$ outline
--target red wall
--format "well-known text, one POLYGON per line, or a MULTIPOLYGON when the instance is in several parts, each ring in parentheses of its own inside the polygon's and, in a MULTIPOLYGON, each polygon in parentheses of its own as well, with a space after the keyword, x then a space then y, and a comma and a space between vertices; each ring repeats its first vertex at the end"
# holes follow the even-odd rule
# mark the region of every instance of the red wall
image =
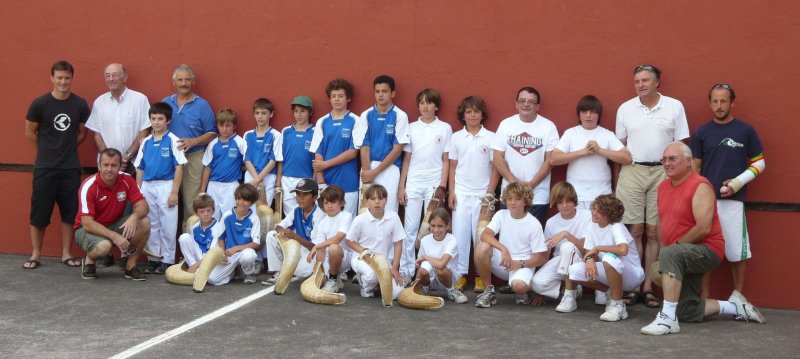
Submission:
MULTIPOLYGON (((444 103, 439 116, 456 126, 455 107, 465 95, 481 95, 489 104, 488 128, 494 130, 501 119, 514 113, 514 96, 519 87, 531 84, 542 92, 541 113, 555 122, 561 132, 577 123, 573 108, 581 95, 596 94, 607 106, 603 125, 613 130, 617 105, 634 96, 631 70, 641 63, 652 63, 663 69, 662 93, 683 100, 692 130, 712 117, 705 98, 711 83, 730 82, 738 94, 734 113, 755 125, 766 148, 767 172, 750 188, 750 201, 800 202, 800 191, 791 190, 800 177, 795 149, 789 147, 800 134, 791 114, 797 91, 794 83, 800 76, 797 64, 800 8, 790 1, 759 2, 697 1, 644 2, 546 1, 490 2, 266 2, 220 2, 203 0, 135 3, 61 2, 3 2, 0 18, 0 79, 0 108, 4 108, 10 135, 1 144, 0 163, 33 163, 34 152, 24 139, 24 116, 31 99, 50 90, 49 67, 56 60, 67 59, 77 67, 73 91, 91 101, 105 90, 101 72, 108 62, 123 62, 129 70, 129 87, 144 92, 154 102, 171 93, 171 71, 179 62, 194 66, 198 76, 197 91, 217 109, 231 106, 241 115, 239 133, 254 126, 250 108, 253 99, 266 95, 278 104, 274 123, 277 128, 290 123, 289 103, 298 93, 312 96, 319 116, 329 110, 323 89, 329 79, 342 76, 357 87, 352 109, 359 113, 371 104, 371 81, 377 74, 388 73, 398 81, 396 102, 413 117, 417 116, 413 96, 425 86, 440 89, 444 103)), ((800 213, 749 212, 755 257, 748 267, 747 295, 758 305, 800 309, 800 289, 771 280, 791 271, 789 253, 797 253, 800 247, 791 237, 789 223, 800 221, 800 213)), ((28 224, 30 173, 0 172, 0 212, 6 228, 0 236, 0 253, 29 253, 28 224)), ((95 147, 89 139, 80 148, 83 166, 93 166, 95 147)), ((59 255, 59 242, 53 226, 46 237, 45 254, 59 255)), ((717 275, 716 291, 721 295, 730 291, 729 275, 717 275)), ((563 169, 556 169, 556 178, 563 178, 563 169)))

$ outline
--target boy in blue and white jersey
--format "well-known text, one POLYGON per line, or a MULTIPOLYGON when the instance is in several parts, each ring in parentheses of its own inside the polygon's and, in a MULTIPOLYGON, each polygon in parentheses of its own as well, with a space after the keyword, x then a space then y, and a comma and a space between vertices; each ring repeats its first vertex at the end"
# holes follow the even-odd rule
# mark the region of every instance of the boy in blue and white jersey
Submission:
POLYGON ((376 104, 362 113, 355 129, 355 144, 360 147, 361 173, 362 182, 382 185, 388 190, 387 208, 394 212, 398 212, 398 203, 397 194, 399 185, 402 160, 401 156, 404 145, 409 143, 408 122, 408 117, 406 113, 395 106, 392 101, 395 94, 395 80, 387 75, 379 75, 373 82, 376 104))
POLYGON ((309 122, 313 107, 311 99, 306 96, 297 96, 292 102, 291 106, 295 123, 282 129, 283 142, 282 147, 283 155, 283 162, 279 163, 278 180, 283 190, 283 211, 286 216, 298 206, 294 193, 290 191, 295 188, 298 182, 304 178, 312 178, 314 174, 312 164, 315 155, 309 151, 315 127, 309 122))
POLYGON ((236 267, 240 266, 243 274, 245 284, 252 284, 256 282, 256 261, 258 257, 256 252, 260 247, 260 222, 258 217, 251 208, 258 198, 258 190, 250 184, 242 184, 235 189, 233 195, 235 199, 235 207, 225 212, 222 216, 221 222, 223 223, 225 230, 218 240, 218 245, 225 250, 224 254, 227 258, 227 264, 215 266, 208 279, 208 283, 214 285, 227 284, 233 278, 236 267))
POLYGON ((194 213, 199 219, 190 229, 188 233, 182 233, 178 240, 184 259, 188 267, 187 272, 194 273, 199 266, 204 255, 212 248, 219 245, 218 241, 220 237, 225 231, 225 227, 223 223, 213 218, 215 208, 213 199, 207 193, 201 193, 193 200, 193 207, 194 213))
POLYGON ((237 116, 233 109, 225 108, 219 111, 217 115, 217 126, 219 133, 218 137, 210 142, 205 151, 202 161, 204 168, 201 181, 201 191, 209 194, 215 201, 215 210, 214 217, 219 220, 222 214, 234 206, 233 194, 237 187, 242 176, 241 167, 243 163, 243 157, 246 152, 246 142, 235 132, 237 116))
POLYGON ((146 245, 149 252, 161 255, 163 259, 159 261, 151 257, 144 272, 150 274, 163 274, 167 266, 174 263, 176 246, 176 236, 178 216, 178 197, 183 171, 182 165, 188 162, 183 151, 178 149, 178 142, 179 138, 168 130, 168 125, 172 117, 172 108, 166 103, 155 103, 150 108, 148 112, 153 133, 142 140, 134 165, 137 170, 137 184, 140 188, 150 209, 148 216, 151 223, 150 235, 146 245))
POLYGON ((275 184, 279 183, 278 176, 278 163, 283 160, 282 134, 270 126, 270 121, 274 114, 272 102, 265 98, 258 98, 253 105, 254 117, 257 125, 255 129, 245 132, 243 137, 246 144, 246 150, 244 154, 244 163, 246 168, 244 181, 258 188, 263 185, 265 200, 268 205, 273 201, 275 184))
POLYGON ((326 93, 331 103, 332 111, 328 114, 317 120, 309 151, 315 155, 312 165, 317 180, 323 188, 328 184, 335 184, 341 187, 345 192, 345 210, 356 216, 358 208, 359 177, 357 164, 358 146, 354 144, 353 131, 359 118, 348 110, 348 105, 353 95, 352 85, 344 79, 338 78, 329 82, 326 88, 326 93))

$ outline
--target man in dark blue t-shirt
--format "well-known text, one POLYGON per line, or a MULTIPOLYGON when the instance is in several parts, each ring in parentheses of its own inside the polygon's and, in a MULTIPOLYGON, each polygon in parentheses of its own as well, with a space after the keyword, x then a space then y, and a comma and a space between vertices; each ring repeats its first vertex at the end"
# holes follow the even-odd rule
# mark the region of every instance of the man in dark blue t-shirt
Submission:
MULTIPOLYGON (((753 127, 742 121, 733 117, 731 110, 734 105, 735 93, 729 84, 714 84, 709 93, 710 106, 715 116, 710 122, 698 128, 692 137, 691 148, 694 155, 694 167, 711 182, 717 198, 717 208, 725 242, 725 257, 731 264, 734 289, 729 300, 747 301, 742 294, 745 275, 745 263, 751 256, 749 240, 744 213, 744 201, 747 189, 746 185, 764 171, 765 165, 763 150, 759 137, 753 127)), ((709 275, 705 276, 703 284, 703 293, 707 295, 709 275)))
POLYGON ((24 263, 23 268, 34 269, 39 266, 45 229, 49 224, 54 205, 58 204, 61 219, 62 253, 62 263, 70 267, 80 267, 80 259, 72 256, 70 250, 73 237, 73 224, 77 211, 77 191, 80 185, 80 165, 77 150, 78 144, 82 142, 86 134, 84 125, 90 114, 86 100, 70 92, 74 71, 73 65, 65 61, 58 61, 51 66, 52 91, 35 99, 29 107, 26 117, 26 137, 37 151, 33 172, 30 223, 31 240, 33 249, 30 259, 24 263))

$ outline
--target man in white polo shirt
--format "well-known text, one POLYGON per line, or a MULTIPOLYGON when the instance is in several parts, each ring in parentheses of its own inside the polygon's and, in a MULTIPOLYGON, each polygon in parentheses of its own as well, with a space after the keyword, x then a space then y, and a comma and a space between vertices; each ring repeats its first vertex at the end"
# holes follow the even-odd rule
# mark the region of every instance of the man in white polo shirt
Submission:
POLYGON ((516 99, 516 109, 518 113, 503 120, 497 130, 493 147, 494 152, 493 163, 503 178, 502 189, 512 182, 521 182, 532 188, 534 193, 533 204, 529 211, 544 227, 546 220, 546 212, 549 201, 551 167, 549 163, 549 158, 559 139, 557 128, 549 119, 537 114, 541 100, 539 92, 532 87, 524 87, 518 91, 516 99))
MULTIPOLYGON (((626 145, 632 156, 633 163, 621 167, 615 195, 623 202, 625 210, 622 222, 628 226, 640 253, 642 253, 642 237, 646 232, 647 244, 645 251, 645 269, 658 258, 660 244, 657 232, 658 217, 657 198, 658 185, 664 178, 664 169, 660 162, 664 150, 670 142, 686 139, 690 135, 683 105, 680 101, 660 94, 657 90, 660 85, 661 71, 654 66, 645 64, 634 68, 634 86, 638 96, 621 104, 618 110, 616 122, 616 136, 626 145)), ((658 300, 652 292, 652 284, 648 270, 643 287, 646 306, 656 308, 660 306, 658 300)))
MULTIPOLYGON (((141 141, 148 133, 150 125, 148 114, 149 106, 149 100, 144 94, 127 88, 127 72, 123 64, 113 63, 106 66, 104 73, 104 79, 109 91, 99 96, 94 102, 86 127, 94 132, 94 140, 99 153, 108 148, 114 148, 122 153, 121 170, 135 176, 135 169, 128 165, 133 162, 141 141)), ((113 258, 110 254, 107 258, 98 261, 98 267, 110 266, 113 262, 113 258)), ((125 264, 121 258, 120 268, 124 270, 125 264)))

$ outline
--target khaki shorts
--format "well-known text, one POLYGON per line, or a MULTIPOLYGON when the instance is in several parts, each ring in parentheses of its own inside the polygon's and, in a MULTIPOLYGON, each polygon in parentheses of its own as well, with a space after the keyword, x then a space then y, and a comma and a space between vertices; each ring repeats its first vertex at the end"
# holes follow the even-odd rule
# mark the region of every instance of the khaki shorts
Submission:
MULTIPOLYGON (((82 225, 77 229, 75 231, 75 239, 78 245, 86 251, 87 253, 92 251, 96 245, 103 241, 110 241, 110 239, 105 237, 90 233, 86 232, 82 225)), ((122 234, 121 226, 125 221, 128 217, 128 215, 122 215, 118 221, 107 227, 108 229, 120 234, 122 234)))
POLYGON ((616 190, 616 195, 622 202, 625 209, 622 221, 625 224, 640 224, 644 223, 652 225, 658 225, 658 216, 657 199, 658 187, 665 177, 663 166, 647 166, 636 164, 622 166, 616 190))

